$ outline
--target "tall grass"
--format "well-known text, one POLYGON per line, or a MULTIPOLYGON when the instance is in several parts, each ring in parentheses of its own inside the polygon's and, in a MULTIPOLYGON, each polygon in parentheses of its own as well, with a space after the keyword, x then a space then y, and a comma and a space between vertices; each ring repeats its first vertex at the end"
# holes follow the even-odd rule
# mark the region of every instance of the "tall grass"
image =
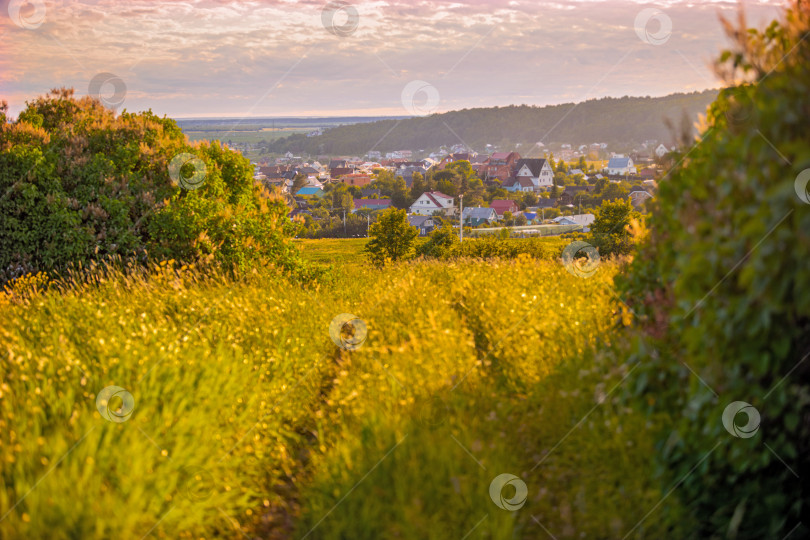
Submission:
POLYGON ((234 279, 208 271, 159 269, 144 275, 110 273, 95 282, 27 295, 7 296, 0 304, 0 460, 0 536, 4 538, 211 538, 405 538, 535 538, 546 534, 535 519, 557 537, 610 536, 632 527, 661 495, 642 467, 652 450, 641 418, 620 406, 609 392, 624 376, 623 368, 601 353, 617 320, 610 281, 617 268, 606 262, 590 280, 574 277, 557 262, 521 258, 511 261, 418 262, 376 270, 361 266, 348 267, 332 284, 302 288, 264 271, 234 279), (513 473, 526 483, 530 492, 525 507, 514 513, 496 507, 488 493, 490 481, 500 473, 513 473), (329 322, 339 313, 351 313, 368 323, 368 339, 357 351, 340 350, 329 338, 329 322), (136 405, 129 420, 118 424, 101 418, 95 402, 99 391, 112 384, 130 391, 136 405))

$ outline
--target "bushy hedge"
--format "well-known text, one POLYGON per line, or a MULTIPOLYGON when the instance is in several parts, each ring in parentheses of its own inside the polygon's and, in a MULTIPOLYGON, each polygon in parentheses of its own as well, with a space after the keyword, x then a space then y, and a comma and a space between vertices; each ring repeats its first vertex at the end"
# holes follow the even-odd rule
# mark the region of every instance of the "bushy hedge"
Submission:
MULTIPOLYGON (((686 150, 671 174, 660 183, 648 240, 620 285, 625 299, 639 316, 642 335, 636 347, 630 397, 640 407, 670 420, 659 437, 659 463, 667 486, 678 486, 676 492, 691 511, 696 537, 783 538, 799 526, 798 538, 809 531, 798 523, 808 513, 810 460, 810 363, 806 360, 810 347, 810 207, 799 199, 794 185, 798 174, 810 167, 810 73, 807 68, 810 63, 810 11, 796 2, 782 22, 756 32, 726 24, 735 47, 717 62, 721 73, 747 76, 751 83, 725 89, 709 110, 701 141, 686 150), (750 404, 751 438, 723 422, 724 410, 736 400, 750 404)), ((734 425, 746 423, 746 414, 740 413, 734 425)))
POLYGON ((492 259, 496 258, 511 259, 524 255, 534 258, 552 260, 560 257, 564 248, 570 241, 558 237, 550 238, 511 238, 491 235, 459 241, 458 231, 452 228, 448 223, 442 227, 434 230, 417 248, 417 256, 440 259, 465 258, 492 259))
POLYGON ((72 90, 61 88, 28 103, 15 121, 6 122, 6 104, 0 104, 0 276, 4 281, 28 272, 60 270, 72 264, 107 259, 112 256, 188 260, 207 258, 240 268, 269 261, 291 271, 300 267, 297 252, 288 239, 295 231, 282 200, 270 196, 253 182, 251 163, 240 155, 215 144, 190 145, 174 121, 149 112, 115 114, 90 97, 75 98, 72 90), (172 180, 169 168, 187 161, 190 156, 195 160, 176 170, 172 180), (184 184, 184 177, 200 180, 199 185, 184 184), (193 177, 195 163, 201 176, 193 177))

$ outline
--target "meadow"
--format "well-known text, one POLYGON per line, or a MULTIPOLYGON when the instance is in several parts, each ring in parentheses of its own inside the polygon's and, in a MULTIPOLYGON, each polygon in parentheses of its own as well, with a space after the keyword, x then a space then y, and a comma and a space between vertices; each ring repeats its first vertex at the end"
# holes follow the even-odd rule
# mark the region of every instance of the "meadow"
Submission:
MULTIPOLYGON (((346 265, 329 285, 302 287, 260 271, 235 279, 193 268, 171 269, 167 264, 146 274, 98 273, 95 283, 5 297, 0 307, 1 441, 0 537, 6 538, 212 538, 534 538, 550 532, 559 539, 577 535, 614 536, 629 532, 661 496, 657 481, 638 472, 653 452, 642 418, 619 402, 615 392, 628 370, 603 352, 623 315, 611 292, 616 263, 603 263, 588 280, 570 274, 558 260, 538 260, 523 256, 511 261, 412 262, 378 270, 362 264, 346 265), (502 473, 517 475, 529 487, 525 507, 515 513, 498 507, 488 493, 491 480, 502 473), (330 321, 342 313, 365 320, 367 335, 360 348, 347 350, 329 336, 330 321), (121 419, 99 406, 99 391, 113 385, 131 393, 132 400, 108 405, 121 419)), ((361 244, 355 240, 304 241, 303 256, 316 260, 355 256, 361 244)), ((648 518, 633 534, 653 535, 664 526, 648 518)))

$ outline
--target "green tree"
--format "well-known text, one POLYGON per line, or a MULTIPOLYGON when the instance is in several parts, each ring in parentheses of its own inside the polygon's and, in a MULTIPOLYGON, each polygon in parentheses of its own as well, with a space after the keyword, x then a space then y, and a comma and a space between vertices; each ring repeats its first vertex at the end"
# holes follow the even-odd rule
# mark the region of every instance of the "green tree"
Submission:
POLYGON ((719 57, 716 68, 727 86, 709 108, 698 142, 683 151, 656 194, 649 232, 627 275, 619 280, 622 297, 638 315, 634 328, 635 347, 629 352, 633 371, 626 396, 659 424, 656 463, 664 487, 679 482, 676 494, 689 515, 667 512, 662 518, 674 522, 689 521, 691 536, 706 538, 786 538, 805 535, 810 497, 806 474, 810 469, 810 381, 806 358, 810 348, 810 279, 806 269, 810 254, 810 206, 795 188, 803 186, 800 175, 810 166, 810 132, 807 127, 810 86, 810 11, 804 2, 793 1, 783 17, 762 31, 724 21, 733 46, 719 57), (747 434, 739 429, 747 418, 752 421, 747 434), (746 402, 745 411, 734 407, 734 401, 746 402))
POLYGON ((614 202, 603 201, 601 207, 596 211, 595 220, 591 227, 591 235, 592 243, 599 248, 600 255, 604 256, 611 255, 621 255, 629 253, 632 248, 632 242, 628 227, 633 219, 638 219, 641 215, 634 211, 629 200, 618 200, 614 202))
POLYGON ((412 176, 412 181, 409 196, 410 194, 410 201, 411 203, 428 190, 427 188, 427 184, 422 173, 414 172, 412 176))
POLYGON ((292 193, 295 194, 302 188, 307 184, 307 179, 306 175, 300 173, 296 174, 293 180, 293 184, 291 190, 292 193))
POLYGON ((415 241, 419 234, 418 229, 410 225, 405 211, 392 208, 381 213, 376 222, 372 224, 369 230, 369 240, 364 250, 372 263, 377 266, 381 266, 389 262, 411 259, 415 254, 415 241))
POLYGON ((141 261, 167 259, 189 262, 208 257, 227 266, 243 268, 267 261, 292 272, 302 267, 298 251, 290 240, 299 226, 290 221, 284 199, 269 193, 253 179, 253 168, 247 159, 215 142, 191 145, 173 120, 156 116, 151 112, 115 114, 93 98, 75 98, 73 89, 59 89, 29 102, 15 122, 0 122, 0 273, 0 281, 24 272, 60 270, 69 265, 118 256, 141 261))
POLYGON ((453 227, 450 222, 445 222, 441 226, 430 233, 428 240, 417 249, 417 254, 427 256, 425 257, 445 258, 453 256, 458 250, 460 245, 459 234, 453 227))

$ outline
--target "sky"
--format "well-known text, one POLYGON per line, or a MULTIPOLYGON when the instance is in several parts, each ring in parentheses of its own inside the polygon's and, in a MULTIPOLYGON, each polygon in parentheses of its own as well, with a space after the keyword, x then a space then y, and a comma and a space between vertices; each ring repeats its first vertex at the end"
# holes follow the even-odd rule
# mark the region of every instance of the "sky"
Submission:
POLYGON ((190 0, 161 2, 141 0, 0 0, 0 98, 7 101, 14 116, 31 100, 56 87, 73 87, 78 95, 95 95, 117 110, 149 110, 175 118, 256 116, 417 115, 476 107, 559 104, 607 96, 657 96, 719 87, 710 65, 727 44, 717 16, 736 17, 742 5, 751 26, 760 26, 780 16, 784 2, 761 0, 738 2, 687 2, 674 0, 658 3, 600 0, 458 0, 454 2, 382 0, 300 0, 190 0))

